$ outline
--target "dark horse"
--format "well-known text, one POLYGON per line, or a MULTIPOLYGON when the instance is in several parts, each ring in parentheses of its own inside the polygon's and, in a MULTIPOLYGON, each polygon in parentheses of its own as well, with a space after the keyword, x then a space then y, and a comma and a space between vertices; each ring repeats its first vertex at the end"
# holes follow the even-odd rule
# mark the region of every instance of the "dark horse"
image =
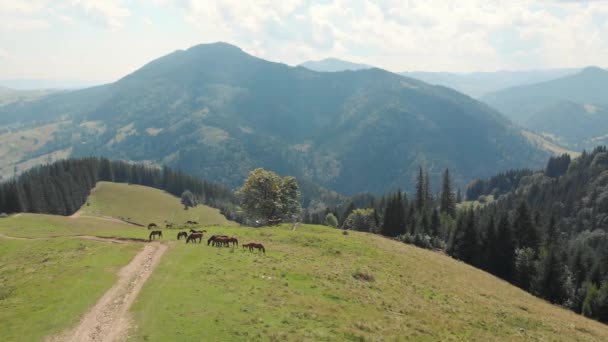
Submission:
POLYGON ((183 238, 187 238, 188 234, 187 232, 179 232, 177 235, 177 240, 180 240, 183 236, 183 238))
POLYGON ((252 249, 256 249, 259 251, 257 252, 262 251, 265 255, 265 250, 264 246, 260 243, 250 242, 251 243, 243 244, 242 247, 245 248, 249 248, 250 252, 254 250, 252 249))
POLYGON ((156 231, 152 231, 149 235, 149 240, 151 240, 157 236, 160 238, 162 238, 162 231, 158 230, 154 230, 156 231))
POLYGON ((166 227, 167 229, 172 228, 173 228, 173 223, 166 223, 166 227))
POLYGON ((152 228, 158 228, 158 226, 154 223, 150 223, 147 228, 148 230, 152 228))
POLYGON ((238 240, 234 237, 220 236, 222 237, 217 237, 213 242, 213 246, 217 246, 220 247, 224 246, 227 247, 234 246, 234 245, 238 246, 238 240))
POLYGON ((190 229, 190 233, 205 233, 208 231, 204 230, 198 230, 190 229))
POLYGON ((201 233, 193 233, 189 235, 186 240, 186 243, 189 243, 191 240, 194 244, 195 243, 197 238, 199 241, 200 244, 202 241, 203 234, 201 233))
POLYGON ((214 247, 215 246, 215 242, 217 239, 224 238, 228 238, 228 236, 224 235, 213 235, 208 239, 207 243, 208 247, 212 242, 214 247))

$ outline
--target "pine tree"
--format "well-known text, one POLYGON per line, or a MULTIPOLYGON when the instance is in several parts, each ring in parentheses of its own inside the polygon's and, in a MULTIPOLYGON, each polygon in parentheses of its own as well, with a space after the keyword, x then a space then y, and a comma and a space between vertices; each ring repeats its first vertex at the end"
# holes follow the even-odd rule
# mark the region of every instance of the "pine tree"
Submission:
POLYGON ((510 280, 513 278, 514 264, 515 244, 508 218, 505 213, 500 219, 497 227, 496 236, 496 243, 494 247, 494 274, 503 279, 510 280))
POLYGON ((455 216, 456 208, 454 195, 452 191, 451 181, 448 168, 443 173, 443 183, 440 202, 440 208, 441 212, 449 215, 453 218, 455 216))
POLYGON ((426 191, 425 179, 422 167, 420 165, 419 167, 419 171, 418 176, 416 182, 415 205, 418 212, 421 212, 425 206, 426 195, 425 191, 426 191))
POLYGON ((517 209, 515 218, 513 226, 515 236, 517 240, 517 248, 524 248, 529 247, 534 250, 538 250, 540 240, 538 231, 534 225, 528 209, 528 207, 525 201, 522 201, 517 209))

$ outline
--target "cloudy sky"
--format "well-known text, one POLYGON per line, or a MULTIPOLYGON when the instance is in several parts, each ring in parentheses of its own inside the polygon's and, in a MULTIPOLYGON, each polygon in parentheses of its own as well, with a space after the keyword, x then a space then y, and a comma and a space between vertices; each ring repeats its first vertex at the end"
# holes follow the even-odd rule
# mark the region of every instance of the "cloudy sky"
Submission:
POLYGON ((224 0, 0 0, 0 79, 19 78, 77 79, 110 81, 130 73, 150 60, 179 49, 184 49, 196 44, 220 41, 232 43, 259 57, 294 65, 306 60, 333 57, 374 65, 393 71, 408 71, 417 70, 466 72, 471 71, 516 70, 559 67, 578 67, 590 65, 608 66, 608 1, 565 1, 397 0, 376 1, 360 0, 322 0, 318 1, 292 0, 270 1, 224 0))

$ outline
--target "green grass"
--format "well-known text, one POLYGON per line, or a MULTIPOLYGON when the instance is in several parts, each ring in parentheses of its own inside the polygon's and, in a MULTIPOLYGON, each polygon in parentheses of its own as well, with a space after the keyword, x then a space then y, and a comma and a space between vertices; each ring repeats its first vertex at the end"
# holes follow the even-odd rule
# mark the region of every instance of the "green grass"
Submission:
POLYGON ((492 276, 440 254, 364 233, 341 234, 338 230, 312 226, 303 226, 295 232, 285 226, 280 228, 212 228, 210 233, 223 233, 238 236, 241 242, 260 241, 267 247, 267 255, 245 252, 240 249, 216 248, 200 245, 174 244, 144 287, 132 310, 136 318, 138 329, 132 337, 134 341, 195 340, 404 340, 507 340, 524 338, 547 340, 608 340, 608 327, 542 301, 492 276), (357 273, 369 275, 374 281, 363 281, 352 276, 357 273))
POLYGON ((82 210, 82 215, 102 215, 127 219, 131 222, 135 222, 144 225, 153 222, 157 224, 162 228, 165 220, 180 225, 190 220, 198 222, 202 225, 217 225, 228 226, 237 224, 228 220, 216 209, 202 205, 186 210, 180 203, 180 199, 163 191, 143 186, 104 182, 99 182, 87 201, 90 205, 85 205, 82 210))
MULTIPOLYGON (((266 256, 237 249, 212 247, 175 241, 174 231, 165 230, 165 239, 170 246, 131 309, 136 328, 130 339, 136 341, 247 340, 516 340, 608 340, 608 327, 543 301, 488 274, 439 253, 424 250, 373 235, 355 232, 345 235, 338 230, 318 226, 302 225, 294 232, 288 225, 270 228, 205 226, 209 234, 222 233, 238 237, 241 244, 252 241, 262 242, 267 248, 266 256)), ((67 235, 87 235, 147 238, 148 230, 105 218, 119 210, 131 218, 146 214, 141 204, 133 204, 134 214, 130 215, 128 203, 119 206, 111 196, 102 196, 96 191, 93 202, 79 218, 24 214, 0 220, 0 234, 46 240, 14 241, 0 238, 0 341, 38 340, 73 324, 113 282, 115 271, 133 255, 138 246, 110 244, 57 237, 67 235)), ((156 202, 159 190, 148 190, 146 203, 156 202)), ((139 191, 137 186, 123 185, 119 187, 139 191)))
POLYGON ((41 241, 19 241, 0 239, 0 341, 32 341, 41 340, 46 336, 56 333, 75 324, 86 310, 95 303, 116 280, 116 271, 127 263, 142 246, 131 244, 112 244, 71 239, 57 239, 41 241))

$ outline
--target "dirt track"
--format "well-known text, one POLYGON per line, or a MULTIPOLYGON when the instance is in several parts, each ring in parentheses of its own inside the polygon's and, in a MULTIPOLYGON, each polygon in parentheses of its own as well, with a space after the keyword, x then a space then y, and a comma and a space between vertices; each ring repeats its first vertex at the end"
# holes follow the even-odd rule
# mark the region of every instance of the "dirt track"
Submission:
POLYGON ((73 341, 77 342, 94 341, 121 341, 127 339, 131 323, 131 319, 128 311, 142 287, 161 259, 168 246, 161 243, 153 242, 145 245, 144 249, 134 257, 132 261, 119 272, 119 279, 84 316, 76 327, 48 339, 50 341, 73 341))

